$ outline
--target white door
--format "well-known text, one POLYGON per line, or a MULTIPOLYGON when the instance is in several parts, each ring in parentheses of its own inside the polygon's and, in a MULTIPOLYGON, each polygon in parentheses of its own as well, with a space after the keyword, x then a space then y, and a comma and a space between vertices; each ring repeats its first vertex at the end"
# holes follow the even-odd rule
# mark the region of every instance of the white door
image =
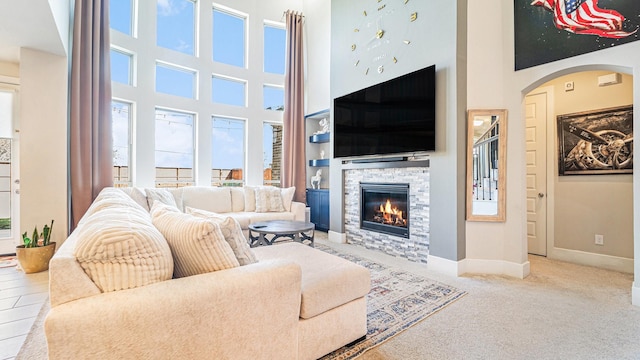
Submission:
POLYGON ((546 92, 527 96, 525 100, 526 140, 526 176, 527 198, 527 222, 528 252, 532 254, 546 256, 547 252, 546 221, 547 202, 546 173, 546 141, 547 109, 546 92))
POLYGON ((0 83, 0 254, 14 254, 16 245, 21 243, 20 227, 19 220, 19 180, 18 173, 19 169, 18 162, 19 141, 15 130, 17 117, 18 91, 17 86, 7 85, 0 83))

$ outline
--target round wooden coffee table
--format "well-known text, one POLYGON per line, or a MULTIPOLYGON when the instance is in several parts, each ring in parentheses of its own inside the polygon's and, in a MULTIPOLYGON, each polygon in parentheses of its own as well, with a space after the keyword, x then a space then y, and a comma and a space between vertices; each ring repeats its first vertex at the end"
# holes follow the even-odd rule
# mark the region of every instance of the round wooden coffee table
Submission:
POLYGON ((271 245, 282 242, 291 241, 296 241, 314 247, 314 236, 315 224, 302 221, 277 220, 252 223, 248 226, 249 232, 249 243, 250 247, 254 247, 264 245, 271 245))

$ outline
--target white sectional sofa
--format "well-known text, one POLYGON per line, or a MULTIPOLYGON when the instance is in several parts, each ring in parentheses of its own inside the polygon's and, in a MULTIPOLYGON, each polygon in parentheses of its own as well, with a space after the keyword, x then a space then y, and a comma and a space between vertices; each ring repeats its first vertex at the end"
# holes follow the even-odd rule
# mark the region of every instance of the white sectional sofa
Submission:
MULTIPOLYGON (((179 224, 199 224, 197 230, 173 231, 179 236, 193 234, 197 246, 202 245, 204 231, 217 241, 216 246, 228 246, 227 233, 222 231, 223 223, 214 226, 214 220, 193 218, 170 205, 154 204, 150 213, 121 190, 106 188, 97 198, 78 225, 51 260, 49 273, 51 310, 45 321, 45 331, 50 359, 315 359, 367 335, 365 295, 370 291, 369 270, 344 259, 298 243, 287 243, 250 249, 244 244, 253 259, 242 261, 233 257, 237 250, 234 246, 229 261, 235 263, 222 270, 202 272, 196 275, 182 274, 177 278, 174 271, 183 260, 176 251, 180 250, 160 221, 164 217, 175 217, 179 224)), ((183 193, 182 206, 195 205, 193 198, 183 193)), ((236 232, 241 233, 235 221, 225 220, 236 232)))
POLYGON ((280 189, 271 187, 220 187, 191 186, 164 190, 162 189, 124 188, 125 192, 148 211, 153 201, 165 199, 157 192, 167 192, 172 194, 177 207, 184 212, 187 207, 200 209, 232 217, 238 221, 246 238, 248 234, 248 227, 251 223, 272 220, 288 220, 305 221, 305 213, 306 207, 304 203, 292 201, 295 188, 280 189), (281 211, 271 210, 267 199, 262 195, 269 192, 273 193, 276 189, 280 192, 283 207, 281 211), (255 205, 264 205, 260 207, 255 205))

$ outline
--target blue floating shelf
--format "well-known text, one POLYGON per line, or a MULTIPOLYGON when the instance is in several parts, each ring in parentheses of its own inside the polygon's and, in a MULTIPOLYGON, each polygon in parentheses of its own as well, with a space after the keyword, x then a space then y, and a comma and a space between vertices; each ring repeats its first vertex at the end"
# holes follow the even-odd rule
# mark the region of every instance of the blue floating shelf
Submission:
POLYGON ((330 141, 330 133, 325 133, 323 134, 319 134, 313 135, 309 137, 309 142, 312 143, 325 143, 330 141))
POLYGON ((329 159, 316 159, 314 160, 309 160, 309 166, 314 167, 328 167, 329 165, 329 159))

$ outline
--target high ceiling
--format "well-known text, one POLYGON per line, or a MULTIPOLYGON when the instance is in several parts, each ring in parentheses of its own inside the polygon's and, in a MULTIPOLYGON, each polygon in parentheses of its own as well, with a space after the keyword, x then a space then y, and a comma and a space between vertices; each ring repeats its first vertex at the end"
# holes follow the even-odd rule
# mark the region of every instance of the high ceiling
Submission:
POLYGON ((20 63, 20 48, 25 47, 64 56, 66 51, 54 18, 63 19, 65 14, 54 14, 55 10, 68 12, 68 0, 0 0, 0 62, 20 63))

